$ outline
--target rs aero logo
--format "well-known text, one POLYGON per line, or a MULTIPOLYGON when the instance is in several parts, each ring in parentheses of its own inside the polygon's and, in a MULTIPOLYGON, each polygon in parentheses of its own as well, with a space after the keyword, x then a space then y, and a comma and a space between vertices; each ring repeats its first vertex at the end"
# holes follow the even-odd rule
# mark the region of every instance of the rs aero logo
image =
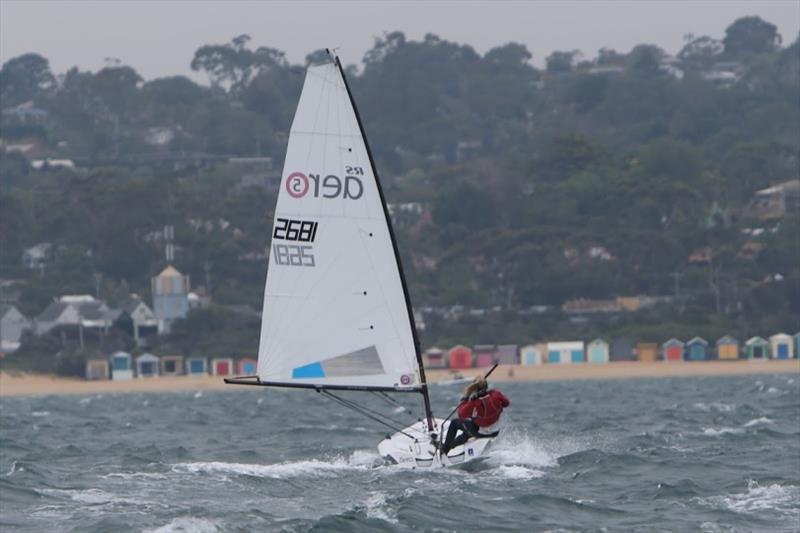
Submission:
POLYGON ((298 171, 290 173, 285 181, 285 187, 288 194, 294 198, 302 198, 309 194, 315 198, 322 197, 328 199, 339 198, 357 200, 363 196, 364 188, 362 180, 359 176, 364 176, 363 168, 347 166, 345 170, 345 175, 343 179, 336 175, 330 174, 323 177, 321 174, 306 174, 298 171))

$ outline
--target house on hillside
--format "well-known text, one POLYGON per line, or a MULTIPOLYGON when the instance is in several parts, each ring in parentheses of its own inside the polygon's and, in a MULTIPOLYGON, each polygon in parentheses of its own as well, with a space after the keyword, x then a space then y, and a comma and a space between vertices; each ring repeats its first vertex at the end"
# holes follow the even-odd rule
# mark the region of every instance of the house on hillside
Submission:
POLYGON ((122 306, 121 311, 114 324, 131 336, 139 347, 146 346, 146 337, 158 334, 158 320, 152 309, 136 295, 132 295, 122 306))
POLYGON ((46 242, 42 242, 24 250, 22 254, 22 262, 25 267, 32 270, 43 270, 47 264, 51 261, 53 247, 52 243, 46 242))
POLYGON ((794 213, 800 211, 800 179, 793 179, 755 192, 748 205, 745 210, 746 216, 760 220, 772 220, 781 219, 789 213, 794 213))
POLYGON ((35 331, 37 335, 42 335, 59 326, 76 326, 82 335, 84 329, 91 329, 106 332, 119 316, 119 312, 111 309, 103 301, 95 299, 92 295, 65 295, 50 304, 35 319, 35 331))
POLYGON ((7 107, 1 111, 3 119, 10 120, 20 124, 40 124, 48 120, 49 114, 46 110, 36 107, 32 100, 11 107, 7 107))
POLYGON ((9 353, 18 349, 20 345, 20 341, 22 336, 25 331, 31 329, 32 325, 31 321, 26 317, 13 305, 4 303, 0 303, 0 353, 9 353))

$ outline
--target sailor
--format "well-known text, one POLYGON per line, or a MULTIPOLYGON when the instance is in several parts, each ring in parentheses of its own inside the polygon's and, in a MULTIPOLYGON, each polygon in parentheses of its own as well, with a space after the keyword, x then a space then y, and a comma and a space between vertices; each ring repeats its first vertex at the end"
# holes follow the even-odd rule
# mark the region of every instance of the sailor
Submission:
POLYGON ((450 422, 446 437, 440 452, 445 455, 454 447, 464 444, 472 437, 483 438, 496 436, 499 430, 499 422, 501 414, 504 408, 510 405, 509 399, 499 390, 488 388, 488 384, 484 377, 478 376, 471 384, 466 387, 457 409, 459 418, 450 422), (462 432, 456 437, 458 431, 462 432))

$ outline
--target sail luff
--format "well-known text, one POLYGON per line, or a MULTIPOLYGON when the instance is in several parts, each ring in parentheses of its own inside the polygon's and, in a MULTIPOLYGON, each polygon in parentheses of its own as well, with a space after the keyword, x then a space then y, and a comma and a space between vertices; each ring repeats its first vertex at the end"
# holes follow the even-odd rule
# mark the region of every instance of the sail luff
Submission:
POLYGON ((355 102, 339 57, 337 56, 335 60, 353 109, 368 156, 386 220, 398 270, 401 282, 411 330, 412 334, 421 383, 421 387, 426 415, 427 426, 430 432, 434 427, 433 416, 422 357, 420 343, 409 292, 394 231, 383 190, 380 181, 368 139, 365 132, 358 108, 355 102))

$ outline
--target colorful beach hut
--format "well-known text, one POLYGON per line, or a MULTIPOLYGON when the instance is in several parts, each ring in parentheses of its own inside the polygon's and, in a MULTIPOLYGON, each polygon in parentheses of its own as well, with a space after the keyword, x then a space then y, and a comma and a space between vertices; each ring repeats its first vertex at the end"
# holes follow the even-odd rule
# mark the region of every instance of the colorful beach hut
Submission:
POLYGON ((591 363, 605 363, 610 361, 610 348, 609 343, 601 339, 596 339, 587 344, 587 361, 591 363))
POLYGON ((686 342, 685 349, 686 359, 692 361, 708 360, 708 342, 700 337, 695 337, 686 342))
POLYGON ((462 345, 458 345, 451 348, 448 353, 448 364, 450 369, 462 369, 471 368, 473 365, 473 353, 471 349, 462 345))
POLYGON ((423 361, 425 368, 436 369, 446 368, 447 364, 446 363, 445 352, 441 349, 437 347, 432 347, 425 351, 423 355, 423 361))
POLYGON ((684 353, 685 345, 682 341, 672 338, 662 344, 662 357, 665 362, 679 362, 684 360, 684 353))
POLYGON ((731 336, 724 336, 716 341, 717 355, 718 359, 723 360, 734 360, 739 358, 739 341, 731 336))
POLYGON ((747 359, 769 359, 769 342, 760 337, 752 337, 745 342, 745 355, 747 359))
POLYGON ((541 365, 543 361, 543 354, 545 350, 539 345, 526 345, 520 349, 520 357, 522 365, 527 366, 541 365))
POLYGON ((135 359, 136 367, 136 378, 158 377, 159 373, 160 361, 158 357, 150 353, 145 353, 135 359))
POLYGON ((632 361, 636 360, 635 345, 631 339, 623 337, 612 341, 610 349, 610 361, 632 361))
POLYGON ((658 345, 655 343, 645 342, 641 342, 636 344, 635 348, 635 352, 637 360, 641 362, 653 362, 657 360, 658 352, 658 345))
POLYGON ((186 371, 188 375, 196 376, 201 375, 208 375, 207 362, 206 358, 202 357, 191 357, 186 360, 186 371))
POLYGON ((257 360, 250 357, 238 359, 237 366, 237 371, 239 375, 246 376, 252 376, 257 374, 257 360))
POLYGON ((85 377, 88 380, 108 380, 110 372, 109 361, 106 357, 100 356, 90 357, 86 362, 85 377))
POLYGON ((473 350, 475 361, 475 367, 480 368, 491 367, 495 361, 495 345, 475 345, 473 350))
POLYGON ((580 363, 584 362, 584 343, 581 341, 569 341, 565 342, 551 342, 547 344, 547 360, 548 364, 565 364, 580 363))
POLYGON ((165 355, 160 358, 161 367, 161 376, 173 376, 182 375, 184 372, 184 357, 180 355, 165 355))
POLYGON ((774 359, 790 359, 794 357, 794 339, 790 335, 783 333, 779 333, 771 336, 769 339, 772 357, 774 359))
POLYGON ((495 360, 502 365, 515 365, 519 364, 518 346, 514 344, 509 344, 507 345, 498 345, 495 354, 495 360))
POLYGON ((112 380, 128 380, 133 378, 134 374, 132 368, 132 359, 131 354, 123 351, 119 351, 112 354, 110 358, 111 362, 111 370, 112 380))
POLYGON ((234 362, 232 358, 214 358, 211 363, 212 369, 212 374, 216 376, 229 376, 232 374, 234 367, 234 362))

